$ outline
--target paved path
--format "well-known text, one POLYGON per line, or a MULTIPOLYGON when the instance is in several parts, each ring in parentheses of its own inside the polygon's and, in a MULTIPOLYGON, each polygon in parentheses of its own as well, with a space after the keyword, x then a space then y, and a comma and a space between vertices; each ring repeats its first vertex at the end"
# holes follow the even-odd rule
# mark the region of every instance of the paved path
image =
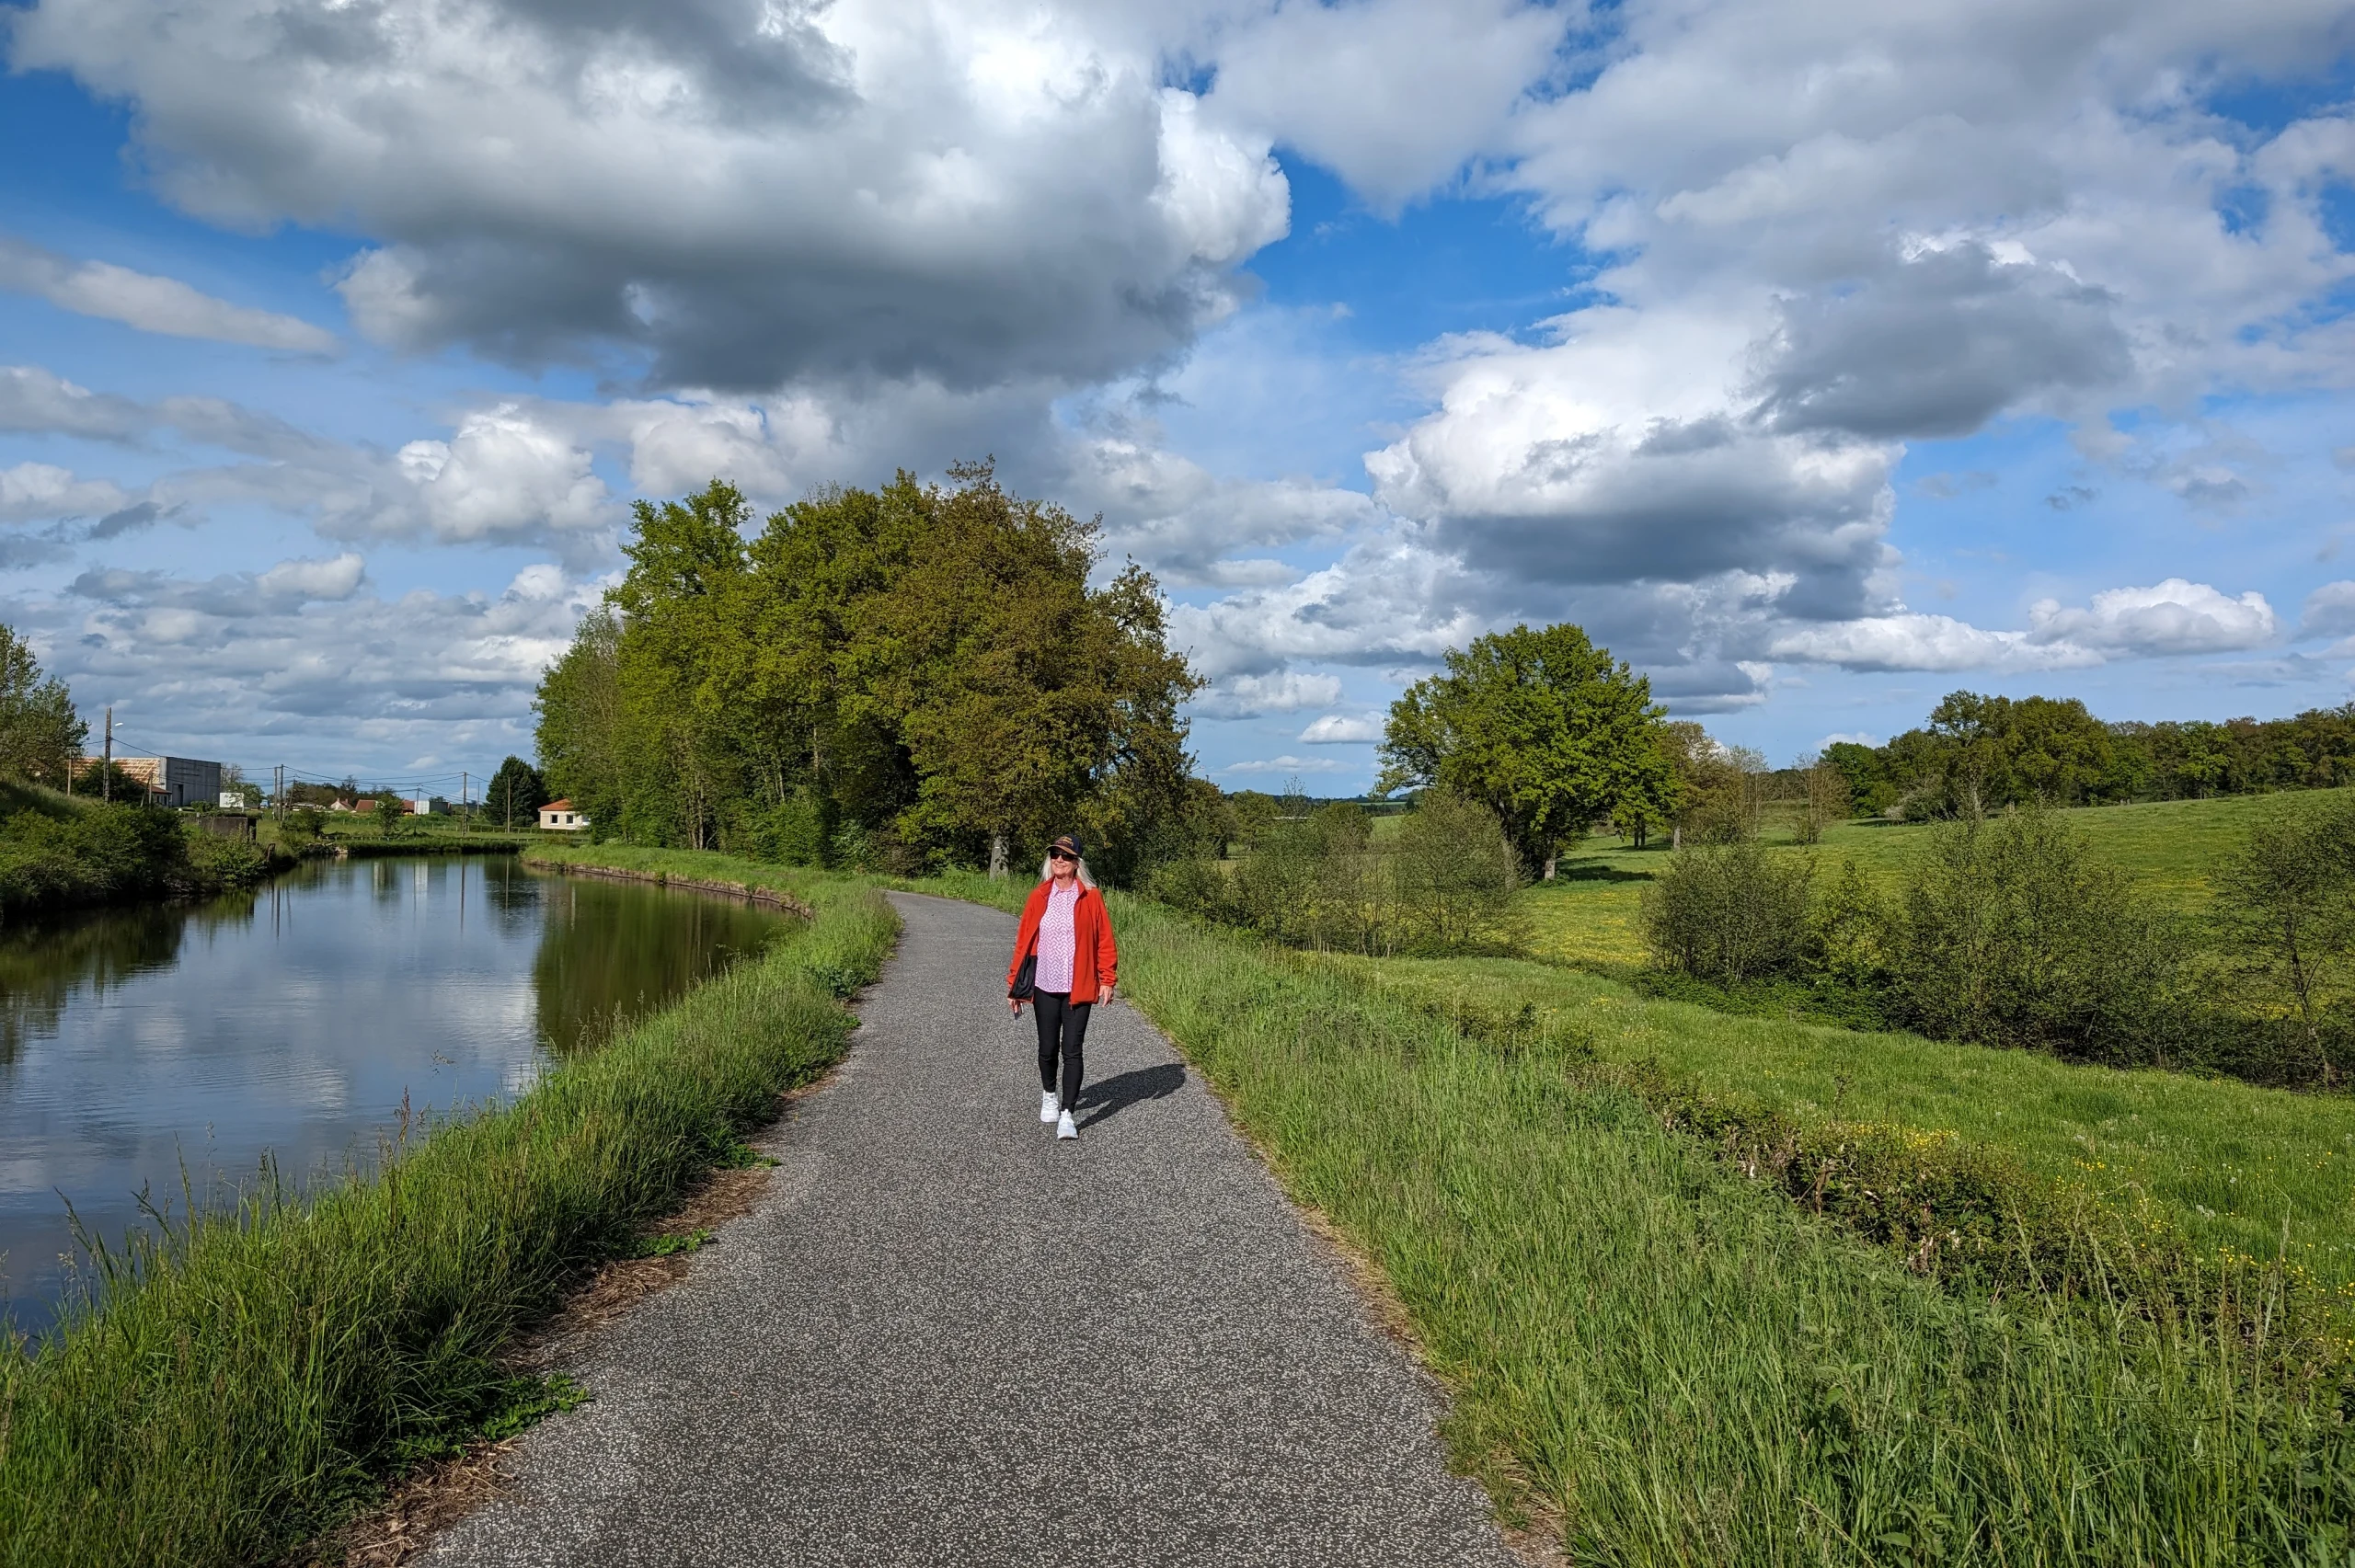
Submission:
POLYGON ((1511 1566, 1476 1487, 1443 1471, 1431 1391, 1369 1321, 1341 1276, 1167 1045, 1127 1005, 1097 1010, 1080 1140, 1059 1145, 1038 1121, 1032 1026, 1006 1019, 1002 979, 1014 921, 980 907, 895 895, 907 928, 898 954, 867 999, 848 1061, 769 1141, 783 1166, 753 1213, 729 1225, 681 1283, 633 1310, 575 1369, 595 1400, 539 1427, 521 1448, 516 1491, 445 1535, 424 1561, 440 1565, 841 1564, 1362 1564, 1511 1566))

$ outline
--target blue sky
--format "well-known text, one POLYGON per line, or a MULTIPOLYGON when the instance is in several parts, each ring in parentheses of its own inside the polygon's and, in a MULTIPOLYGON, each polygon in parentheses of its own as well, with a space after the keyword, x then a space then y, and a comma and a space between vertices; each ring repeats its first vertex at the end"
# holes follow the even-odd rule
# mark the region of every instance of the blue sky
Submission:
POLYGON ((572 9, 525 0, 45 0, 0 13, 0 612, 138 746, 442 789, 529 745, 531 684, 613 574, 628 502, 727 476, 764 502, 993 452, 1016 486, 1105 519, 1109 565, 1133 555, 1165 582, 1177 636, 1213 681, 1195 711, 1200 765, 1227 786, 1363 788, 1384 706, 1447 647, 1513 621, 1575 620, 1648 675, 1673 709, 1783 761, 1839 735, 1886 738, 1955 688, 2077 695, 2115 719, 2284 714, 2355 697, 2355 36, 2342 6, 1763 4, 1252 3, 771 6, 732 0, 572 9))

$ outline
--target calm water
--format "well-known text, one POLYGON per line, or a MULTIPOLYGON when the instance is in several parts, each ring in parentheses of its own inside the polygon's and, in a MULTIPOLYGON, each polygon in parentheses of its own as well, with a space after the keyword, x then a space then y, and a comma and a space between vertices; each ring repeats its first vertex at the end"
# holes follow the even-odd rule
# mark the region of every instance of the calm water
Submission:
POLYGON ((269 1151, 290 1176, 370 1158, 404 1103, 441 1110, 522 1091, 552 1059, 592 1047, 613 1028, 766 944, 783 917, 724 900, 637 885, 532 874, 506 856, 306 863, 261 890, 200 905, 100 912, 0 930, 0 1305, 24 1328, 47 1320, 62 1286, 59 1256, 71 1246, 65 1203, 109 1241, 138 1221, 142 1185, 179 1210, 183 1160, 201 1198, 224 1177, 245 1179, 269 1151))

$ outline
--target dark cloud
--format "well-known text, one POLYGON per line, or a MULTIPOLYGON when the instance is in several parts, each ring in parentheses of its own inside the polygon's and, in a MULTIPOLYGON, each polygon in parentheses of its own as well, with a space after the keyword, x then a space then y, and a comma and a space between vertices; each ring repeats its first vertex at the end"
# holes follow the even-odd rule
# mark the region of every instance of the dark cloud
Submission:
POLYGON ((1898 261, 1846 288, 1814 292, 1785 301, 1778 331, 1761 352, 1760 414, 1779 430, 1836 430, 1869 439, 1957 437, 1972 433, 1998 414, 2046 395, 2113 386, 2132 372, 2132 360, 2113 294, 2034 263, 2000 261, 1986 246, 1962 244, 1898 261))

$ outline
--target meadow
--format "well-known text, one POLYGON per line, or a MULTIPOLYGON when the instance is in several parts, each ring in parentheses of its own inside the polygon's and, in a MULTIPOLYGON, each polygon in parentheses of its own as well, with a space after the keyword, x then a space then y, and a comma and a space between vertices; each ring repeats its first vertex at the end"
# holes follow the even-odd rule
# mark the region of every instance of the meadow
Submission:
MULTIPOLYGON (((2335 791, 2293 792, 2076 808, 2058 813, 2071 829, 2082 834, 2096 857, 2117 866, 2164 908, 2194 918, 2205 911, 2211 896, 2210 872, 2234 849, 2252 823, 2268 813, 2318 811, 2335 799, 2335 791)), ((1598 834, 1562 856, 1555 881, 1532 883, 1521 896, 1534 956, 1611 973, 1626 973, 1645 962, 1639 918, 1641 889, 1671 852, 1664 837, 1638 851, 1624 841, 1598 834)), ((1821 876, 1834 873, 1848 859, 1885 890, 1894 892, 1929 830, 1927 826, 1869 819, 1832 824, 1817 846, 1800 847, 1785 813, 1770 810, 1763 840, 1785 855, 1814 855, 1821 876)))

